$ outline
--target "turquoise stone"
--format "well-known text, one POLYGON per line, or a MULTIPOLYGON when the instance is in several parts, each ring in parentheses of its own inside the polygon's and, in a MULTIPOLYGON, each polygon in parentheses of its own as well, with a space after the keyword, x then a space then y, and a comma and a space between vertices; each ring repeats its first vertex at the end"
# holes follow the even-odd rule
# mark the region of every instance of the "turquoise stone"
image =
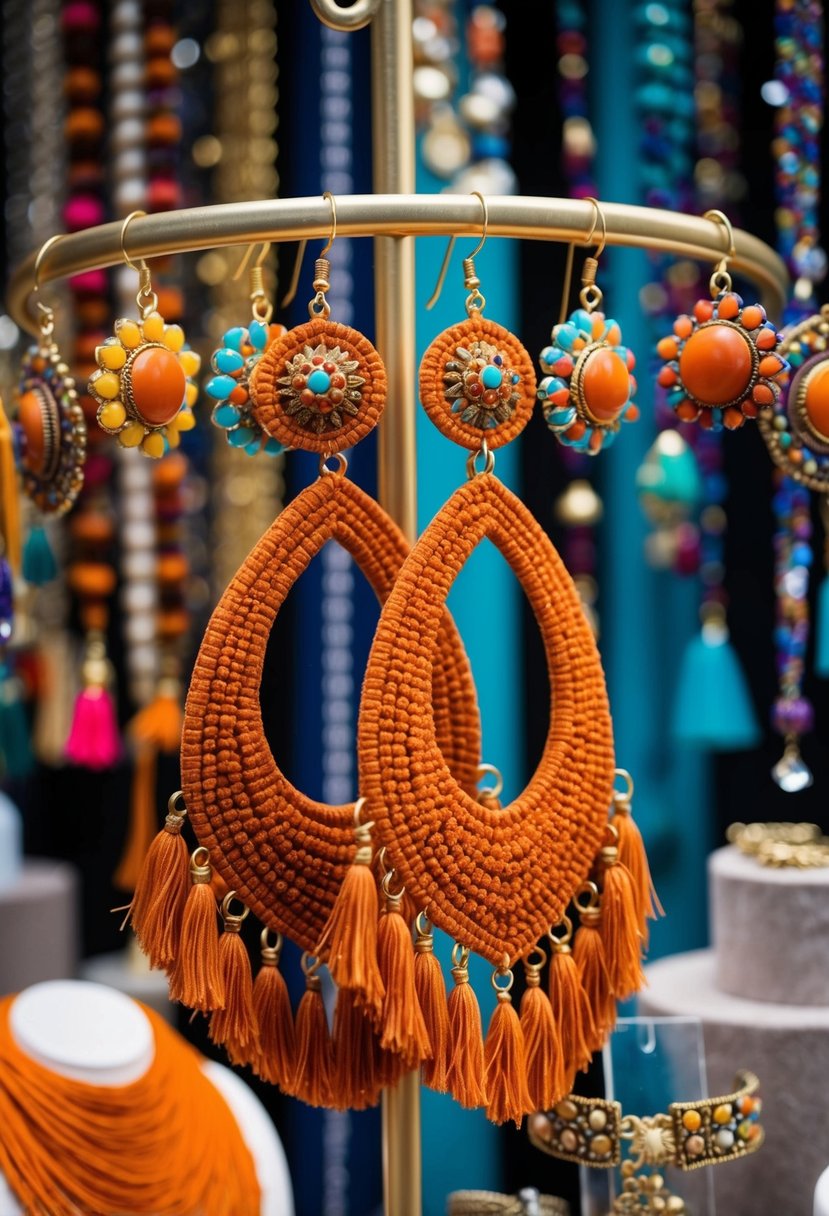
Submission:
POLYGON ((284 450, 284 446, 277 440, 273 438, 268 438, 265 443, 264 450, 267 455, 275 457, 281 454, 284 450))
POLYGON ((224 346, 236 351, 241 351, 241 347, 246 343, 247 337, 247 330, 243 327, 234 327, 225 332, 223 339, 224 346))
POLYGON ((223 348, 215 352, 213 358, 212 363, 215 370, 219 373, 225 373, 229 374, 241 370, 244 365, 244 358, 240 353, 228 348, 223 348))
POLYGON ((592 332, 593 321, 590 313, 583 309, 579 309, 572 313, 570 319, 570 323, 575 326, 583 336, 590 336, 592 332))
POLYGON ((486 389, 497 389, 502 384, 503 378, 503 374, 499 368, 490 364, 483 368, 481 375, 481 381, 486 389))
POLYGON ((260 351, 264 350, 267 340, 268 328, 266 324, 257 320, 253 320, 249 327, 249 335, 250 343, 255 349, 260 351))
POLYGON ((307 385, 310 390, 316 394, 324 394, 328 392, 331 383, 330 376, 325 371, 320 368, 316 368, 307 378, 307 385))
POLYGON ((233 377, 226 375, 219 375, 209 379, 205 385, 205 390, 207 394, 218 400, 228 397, 234 390, 237 386, 237 382, 233 377))
POLYGON ((229 428, 237 425, 240 419, 240 414, 236 407, 229 403, 225 402, 215 408, 212 415, 212 419, 215 424, 224 428, 229 428))
POLYGON ((235 430, 228 432, 227 438, 230 445, 236 448, 245 448, 256 438, 256 434, 252 429, 244 427, 240 427, 235 430))
POLYGON ((567 407, 551 411, 546 417, 547 425, 556 429, 569 427, 575 419, 576 415, 576 411, 574 407, 567 407))

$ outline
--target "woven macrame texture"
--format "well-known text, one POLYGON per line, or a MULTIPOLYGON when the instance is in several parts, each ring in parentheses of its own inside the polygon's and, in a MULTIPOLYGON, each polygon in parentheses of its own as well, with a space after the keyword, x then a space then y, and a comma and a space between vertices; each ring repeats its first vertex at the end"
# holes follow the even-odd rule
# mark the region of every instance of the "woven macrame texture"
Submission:
MULTIPOLYGON (((409 549, 404 537, 382 508, 345 476, 329 473, 304 490, 286 507, 243 564, 216 607, 199 650, 186 703, 181 756, 182 783, 191 824, 223 880, 264 924, 287 935, 309 952, 316 948, 355 849, 353 806, 332 806, 314 801, 292 785, 277 766, 264 733, 259 695, 266 646, 273 623, 292 586, 326 542, 335 539, 350 553, 381 601, 389 594, 409 549)), ((430 671, 423 673, 428 692, 422 709, 460 786, 474 795, 480 752, 480 726, 474 684, 462 644, 448 613, 443 612, 435 632, 437 647, 422 656, 430 671)))
POLYGON ((342 324, 319 318, 293 328, 269 347, 255 367, 250 386, 253 415, 265 431, 287 447, 332 455, 354 445, 371 431, 378 421, 386 402, 387 377, 381 358, 369 340, 358 331, 342 324), (303 406, 300 390, 293 387, 296 374, 302 379, 302 367, 314 368, 313 359, 322 348, 331 356, 332 376, 341 375, 346 382, 343 401, 336 404, 325 393, 311 394, 313 398, 307 408, 303 406), (341 425, 332 428, 331 421, 341 418, 341 425), (289 367, 298 357, 300 364, 289 367))
POLYGON ((468 319, 443 331, 427 349, 420 366, 420 399, 428 415, 441 433, 467 449, 478 450, 484 439, 490 449, 501 447, 517 436, 528 422, 536 402, 536 379, 531 357, 517 338, 502 326, 474 312, 468 319), (473 362, 465 357, 472 354, 476 342, 482 342, 499 353, 505 378, 504 396, 507 397, 506 377, 513 373, 519 377, 518 383, 509 386, 509 397, 504 406, 507 417, 494 425, 478 426, 462 419, 463 407, 474 407, 476 401, 483 403, 483 388, 479 383, 480 398, 471 397, 472 390, 465 386, 469 378, 476 379, 473 362), (446 398, 453 386, 464 386, 460 395, 453 400, 446 398), (452 365, 462 370, 447 373, 447 365, 452 365))
POLYGON ((599 654, 572 580, 546 535, 525 506, 493 475, 478 475, 455 492, 414 546, 383 609, 366 671, 358 732, 361 789, 378 838, 411 898, 436 926, 496 964, 523 957, 551 925, 558 924, 576 888, 587 876, 606 831, 614 773, 612 724, 599 654), (428 668, 447 594, 458 572, 485 536, 499 548, 523 587, 538 622, 546 649, 551 689, 550 723, 541 762, 522 795, 501 810, 484 807, 459 786, 441 755, 427 709, 430 697, 428 668))

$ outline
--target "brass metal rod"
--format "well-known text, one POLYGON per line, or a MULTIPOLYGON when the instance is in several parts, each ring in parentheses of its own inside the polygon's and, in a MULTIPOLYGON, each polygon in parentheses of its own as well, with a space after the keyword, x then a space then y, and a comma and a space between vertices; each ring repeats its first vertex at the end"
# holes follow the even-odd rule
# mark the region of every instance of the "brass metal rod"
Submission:
MULTIPOLYGON (((133 260, 267 240, 278 242, 328 237, 331 210, 321 197, 225 204, 169 212, 138 218, 130 224, 129 251, 133 260)), ((480 235, 480 202, 473 196, 381 193, 337 197, 338 232, 344 236, 480 235)), ((716 221, 649 208, 603 202, 608 244, 639 247, 715 263, 722 254, 722 228, 716 221)), ((488 196, 489 235, 562 242, 585 240, 591 226, 595 209, 589 202, 556 198, 488 196)), ((40 270, 41 284, 86 270, 120 264, 120 223, 111 223, 64 237, 45 253, 40 270)), ((788 287, 788 276, 781 258, 766 244, 747 232, 735 230, 735 256, 729 268, 755 284, 773 321, 780 318, 788 287)), ((34 253, 13 271, 8 292, 8 311, 21 326, 36 333, 36 321, 27 302, 33 285, 34 253)))
MULTIPOLYGON (((415 272, 414 241, 408 236, 375 233, 375 300, 377 345, 383 353, 388 379, 388 401, 378 431, 378 499, 412 542, 417 533, 417 482, 415 368, 415 272)), ((380 196, 398 195, 415 196, 415 130, 412 50, 411 46, 412 0, 381 0, 372 25, 372 139, 374 190, 380 196)), ((419 1069, 402 1077, 396 1085, 382 1092, 382 1143, 384 1216, 421 1216, 422 1206, 420 1099, 419 1069)))

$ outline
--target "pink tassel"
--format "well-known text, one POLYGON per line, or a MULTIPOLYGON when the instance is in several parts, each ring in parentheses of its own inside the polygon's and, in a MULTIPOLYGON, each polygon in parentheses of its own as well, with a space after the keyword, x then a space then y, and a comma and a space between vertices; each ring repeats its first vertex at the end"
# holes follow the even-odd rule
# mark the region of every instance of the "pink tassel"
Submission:
POLYGON ((119 759, 122 753, 114 702, 109 692, 104 687, 94 686, 83 689, 76 699, 70 732, 65 749, 66 758, 73 764, 97 771, 112 767, 119 759))

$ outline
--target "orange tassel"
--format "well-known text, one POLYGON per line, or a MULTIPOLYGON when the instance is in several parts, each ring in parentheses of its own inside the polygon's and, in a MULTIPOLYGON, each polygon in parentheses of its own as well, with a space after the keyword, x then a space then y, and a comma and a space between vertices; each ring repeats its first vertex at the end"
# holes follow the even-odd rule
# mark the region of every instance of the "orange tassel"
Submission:
POLYGON ((181 833, 187 813, 180 790, 168 800, 168 811, 163 828, 156 836, 147 851, 130 906, 129 919, 142 949, 148 957, 151 968, 168 969, 173 966, 178 953, 182 919, 189 889, 189 863, 187 847, 181 833))
POLYGON ((562 1070, 566 1092, 571 1091, 576 1070, 586 1069, 591 1059, 590 1042, 595 1040, 596 1034, 587 997, 581 983, 570 945, 572 934, 572 924, 566 916, 564 922, 565 932, 561 938, 549 933, 553 949, 549 977, 549 997, 561 1047, 562 1070))
POLYGON ((384 887, 387 897, 386 910, 378 929, 378 961, 385 989, 382 1011, 380 1042, 381 1047, 400 1056, 408 1068, 415 1068, 424 1060, 431 1057, 432 1049, 415 987, 414 950, 410 931, 400 912, 402 892, 394 896, 387 891, 388 883, 384 878, 384 887))
POLYGON ((601 850, 602 882, 602 914, 601 929, 608 972, 612 989, 617 999, 624 1000, 638 992, 645 982, 642 964, 644 940, 640 932, 634 884, 629 871, 618 860, 618 851, 615 841, 618 834, 612 823, 609 829, 615 840, 601 850))
POLYGON ((136 886, 142 865, 156 830, 156 778, 158 752, 175 753, 180 747, 183 716, 177 680, 165 676, 159 683, 158 696, 134 717, 128 729, 136 745, 135 769, 132 783, 129 830, 122 857, 114 876, 115 886, 125 890, 133 890, 136 886))
POLYGON ((484 1055, 480 1009, 473 989, 469 981, 468 964, 469 950, 456 944, 452 952, 453 963, 452 974, 455 984, 448 1001, 451 1049, 447 1077, 448 1090, 463 1107, 470 1108, 485 1106, 487 1101, 484 1086, 484 1055))
POLYGON ((357 851, 343 881, 316 952, 318 956, 325 957, 329 971, 337 986, 354 991, 360 1005, 365 1006, 375 1020, 381 1015, 385 990, 377 960, 378 915, 378 900, 376 883, 372 868, 371 822, 363 824, 358 819, 365 799, 359 799, 355 806, 355 835, 357 851))
POLYGON ((588 1044, 593 1052, 601 1049, 616 1020, 616 1004, 607 968, 604 945, 600 930, 601 916, 601 906, 591 905, 586 907, 579 906, 581 924, 574 939, 573 956, 582 986, 586 994, 590 1006, 595 1034, 588 1044))
POLYGON ((183 911, 178 957, 169 981, 171 997, 198 1011, 209 1012, 222 1007, 225 999, 223 979, 219 961, 219 938, 217 926, 217 906, 210 887, 211 871, 208 850, 200 846, 192 854, 190 866, 191 886, 183 911), (201 855, 205 860, 198 862, 201 855))
POLYGON ((317 971, 321 963, 308 954, 303 954, 302 964, 306 977, 306 988, 297 1011, 295 1036, 296 1046, 296 1060, 290 1092, 311 1106, 327 1106, 331 1104, 332 1048, 321 990, 321 982, 317 971))
POLYGON ((549 998, 540 985, 540 974, 547 955, 537 947, 542 959, 540 963, 525 962, 526 988, 521 1000, 520 1019, 524 1041, 528 1090, 533 1110, 548 1110, 569 1091, 564 1074, 560 1041, 549 998))
POLYGON ((379 1099, 380 1085, 377 1076, 377 1058, 374 1029, 366 1010, 358 1006, 354 993, 341 988, 338 993, 334 1016, 333 1045, 332 1105, 337 1109, 362 1110, 375 1105, 379 1099))
POLYGON ((530 1113, 533 1108, 527 1085, 525 1046, 520 1021, 509 992, 513 981, 512 972, 506 967, 501 967, 494 974, 509 977, 508 987, 499 987, 493 975, 493 983, 498 994, 498 1001, 490 1022, 484 1046, 485 1064, 485 1088, 487 1096, 487 1118, 498 1124, 513 1121, 518 1128, 525 1114, 530 1113))
POLYGON ((636 904, 638 928, 646 948, 649 940, 648 920, 654 920, 665 914, 655 889, 642 836, 638 827, 632 816, 631 802, 633 782, 626 770, 617 770, 617 776, 627 781, 627 787, 624 792, 614 791, 614 814, 612 823, 618 834, 617 842, 619 862, 627 868, 631 876, 636 904))
POLYGON ((278 967, 283 938, 278 933, 276 946, 269 946, 267 927, 261 933, 261 965, 253 987, 253 1012, 259 1035, 259 1051, 253 1070, 264 1080, 276 1085, 285 1092, 289 1092, 295 1066, 295 1033, 290 998, 285 980, 278 967))
POLYGON ((214 1011, 210 1020, 209 1036, 214 1043, 224 1045, 231 1062, 237 1065, 254 1064, 259 1057, 259 1042, 253 1002, 253 985, 251 967, 247 949, 240 935, 242 923, 250 911, 244 906, 241 914, 235 915, 230 912, 231 903, 236 897, 235 892, 229 892, 222 901, 223 932, 219 941, 219 962, 225 994, 223 1006, 214 1011))
POLYGON ((19 508, 19 487, 14 452, 14 437, 11 425, 0 399, 0 531, 5 547, 5 554, 14 573, 20 575, 22 550, 19 508))
POLYGON ((450 1031, 446 989, 439 961, 434 953, 434 938, 432 932, 421 926, 430 923, 419 913, 416 919, 415 961, 414 966, 417 997, 423 1016, 432 1051, 431 1058, 424 1061, 422 1074, 423 1084, 439 1092, 447 1092, 447 1071, 449 1063, 450 1031))

